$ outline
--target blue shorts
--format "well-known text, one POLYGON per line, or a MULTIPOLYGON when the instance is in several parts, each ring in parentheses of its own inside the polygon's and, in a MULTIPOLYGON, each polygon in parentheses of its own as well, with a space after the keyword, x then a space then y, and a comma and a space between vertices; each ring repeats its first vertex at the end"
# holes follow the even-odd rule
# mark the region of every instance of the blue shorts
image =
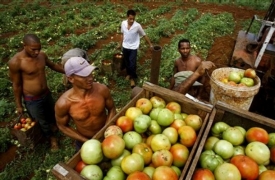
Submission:
POLYGON ((77 140, 75 140, 75 144, 76 152, 78 152, 81 148, 83 144, 83 143, 77 140))
POLYGON ((54 109, 55 103, 53 99, 50 91, 49 90, 39 97, 35 96, 34 97, 26 96, 24 98, 24 103, 28 113, 32 119, 38 121, 43 133, 46 137, 49 137, 53 135, 52 126, 57 124, 56 123, 55 114, 54 109))

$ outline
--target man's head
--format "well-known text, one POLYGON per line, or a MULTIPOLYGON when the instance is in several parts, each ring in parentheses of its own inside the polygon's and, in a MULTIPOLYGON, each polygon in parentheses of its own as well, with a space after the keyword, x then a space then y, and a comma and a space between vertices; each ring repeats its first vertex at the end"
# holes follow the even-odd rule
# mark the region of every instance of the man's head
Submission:
POLYGON ((41 49, 41 43, 39 38, 34 34, 26 34, 23 39, 23 44, 25 51, 27 54, 28 55, 35 58, 36 57, 37 57, 41 49))
POLYGON ((127 16, 128 24, 131 25, 133 24, 135 20, 136 12, 133 10, 131 9, 127 11, 127 16))
POLYGON ((191 46, 190 45, 190 41, 187 39, 181 39, 178 44, 178 50, 182 57, 188 57, 190 53, 191 46))
POLYGON ((84 58, 80 57, 71 57, 71 58, 67 60, 64 66, 65 73, 67 77, 69 77, 73 75, 77 75, 82 77, 86 77, 90 75, 92 72, 92 71, 96 69, 97 67, 90 65, 84 58))

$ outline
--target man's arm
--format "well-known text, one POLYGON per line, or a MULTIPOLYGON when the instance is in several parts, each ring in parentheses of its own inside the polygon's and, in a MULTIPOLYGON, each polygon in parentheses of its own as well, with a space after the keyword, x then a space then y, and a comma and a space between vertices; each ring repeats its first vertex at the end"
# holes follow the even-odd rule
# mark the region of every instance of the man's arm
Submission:
POLYGON ((69 126, 70 117, 69 114, 69 106, 63 99, 59 99, 56 103, 55 108, 55 113, 56 121, 57 125, 61 132, 62 132, 69 137, 70 137, 81 142, 84 142, 88 140, 87 138, 77 132, 76 130, 69 126))
POLYGON ((116 110, 113 99, 111 96, 109 89, 105 90, 109 92, 107 92, 106 101, 106 108, 108 111, 108 113, 106 123, 110 122, 111 119, 115 116, 116 112, 116 110))
POLYGON ((65 74, 65 72, 61 64, 57 64, 49 60, 46 54, 44 53, 46 65, 51 69, 57 72, 59 72, 65 74))
POLYGON ((153 48, 153 46, 148 36, 146 35, 144 35, 145 40, 146 40, 149 45, 152 50, 153 48))
POLYGON ((177 59, 174 63, 173 74, 173 76, 171 77, 169 89, 171 89, 171 91, 174 87, 175 83, 175 79, 174 75, 178 72, 178 69, 176 63, 177 59))
POLYGON ((23 92, 23 88, 22 75, 19 68, 20 65, 15 60, 11 60, 8 62, 9 70, 9 76, 12 82, 12 86, 15 99, 16 109, 16 110, 18 114, 22 114, 23 113, 22 98, 23 92))
POLYGON ((179 93, 186 94, 190 88, 194 83, 198 79, 202 76, 204 75, 205 71, 210 69, 216 66, 210 61, 202 61, 202 62, 195 72, 184 81, 178 86, 173 89, 179 93))

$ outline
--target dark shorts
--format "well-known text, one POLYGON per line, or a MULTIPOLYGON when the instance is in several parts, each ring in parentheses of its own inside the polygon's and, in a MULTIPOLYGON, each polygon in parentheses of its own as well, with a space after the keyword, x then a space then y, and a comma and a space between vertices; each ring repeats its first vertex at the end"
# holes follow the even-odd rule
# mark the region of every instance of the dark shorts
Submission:
POLYGON ((50 91, 48 91, 39 97, 37 96, 33 97, 27 96, 24 97, 24 103, 26 107, 28 113, 31 117, 33 119, 38 121, 43 132, 46 137, 49 137, 53 135, 52 128, 53 125, 56 125, 56 122, 54 109, 55 103, 53 99, 50 91))
POLYGON ((77 140, 75 140, 75 144, 76 152, 78 152, 81 148, 83 144, 83 143, 77 140))
POLYGON ((137 60, 137 49, 134 50, 130 49, 123 48, 123 58, 122 69, 126 68, 127 74, 128 76, 129 74, 131 78, 136 79, 137 77, 136 69, 137 65, 136 66, 137 60))

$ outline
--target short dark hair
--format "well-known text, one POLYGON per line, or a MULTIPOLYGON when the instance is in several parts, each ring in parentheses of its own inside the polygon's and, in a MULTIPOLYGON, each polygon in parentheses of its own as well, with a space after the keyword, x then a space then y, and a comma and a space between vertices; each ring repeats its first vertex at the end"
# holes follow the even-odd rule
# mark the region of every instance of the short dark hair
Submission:
POLYGON ((137 13, 133 10, 131 9, 127 11, 127 17, 130 15, 135 16, 136 14, 137 13))
POLYGON ((178 48, 180 48, 180 44, 186 42, 187 44, 188 42, 190 46, 190 41, 187 39, 181 39, 178 43, 178 48))
POLYGON ((31 42, 40 43, 40 40, 37 35, 33 34, 26 34, 23 39, 23 43, 27 44, 31 42))

